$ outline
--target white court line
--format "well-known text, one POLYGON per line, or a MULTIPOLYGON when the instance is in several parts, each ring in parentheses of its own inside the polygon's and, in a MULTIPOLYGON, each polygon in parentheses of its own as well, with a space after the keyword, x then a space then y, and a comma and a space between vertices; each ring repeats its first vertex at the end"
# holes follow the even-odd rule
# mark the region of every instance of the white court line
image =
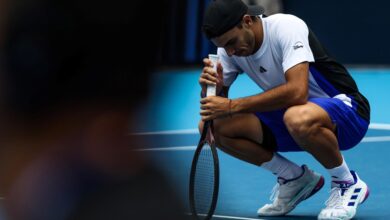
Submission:
MULTIPOLYGON (((199 133, 198 129, 183 129, 181 130, 170 130, 164 131, 146 132, 132 133, 132 135, 167 135, 178 134, 176 135, 185 134, 197 134, 199 133)), ((378 123, 372 123, 369 125, 369 129, 384 130, 390 130, 390 124, 378 123)))
MULTIPOLYGON (((175 147, 169 147, 151 148, 145 148, 135 149, 135 151, 191 151, 195 150, 197 146, 177 146, 175 147)), ((390 141, 390 136, 376 136, 372 137, 366 137, 362 139, 361 143, 376 142, 386 142, 390 141)))
MULTIPOLYGON (((264 220, 266 219, 256 218, 252 218, 242 217, 232 216, 218 215, 214 215, 216 214, 212 215, 212 218, 218 218, 231 219, 246 220, 264 220)), ((206 216, 206 214, 197 214, 200 216, 206 216)), ((187 215, 191 215, 190 213, 186 213, 187 215)))
POLYGON ((241 217, 231 216, 217 215, 213 215, 213 218, 220 218, 231 219, 246 220, 264 220, 266 219, 255 218, 251 218, 241 217))
POLYGON ((196 146, 178 146, 176 147, 169 147, 153 148, 145 148, 137 149, 134 151, 192 151, 196 149, 196 146))
POLYGON ((390 130, 390 124, 375 123, 371 123, 369 126, 369 129, 373 129, 384 130, 390 130))
POLYGON ((390 136, 375 136, 377 137, 373 136, 375 137, 367 137, 363 138, 361 142, 385 142, 390 141, 390 136))
POLYGON ((162 135, 179 134, 197 134, 200 132, 196 129, 184 129, 182 130, 170 130, 164 131, 148 132, 132 133, 132 135, 157 135, 155 134, 162 135))

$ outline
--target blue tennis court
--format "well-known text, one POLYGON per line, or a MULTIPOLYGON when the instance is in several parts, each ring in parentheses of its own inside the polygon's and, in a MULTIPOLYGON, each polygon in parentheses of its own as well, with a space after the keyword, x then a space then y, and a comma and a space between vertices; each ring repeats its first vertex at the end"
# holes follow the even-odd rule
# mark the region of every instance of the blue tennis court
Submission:
MULTIPOLYGON (((199 137, 197 130, 197 124, 200 118, 199 113, 199 92, 198 77, 201 69, 184 69, 180 70, 162 71, 154 75, 151 98, 142 111, 142 122, 138 134, 146 137, 144 146, 141 150, 148 156, 152 157, 176 188, 186 207, 188 207, 188 188, 189 174, 193 153, 199 137)), ((385 68, 352 68, 348 68, 363 94, 369 99, 371 106, 371 122, 370 129, 361 143, 356 147, 343 153, 351 169, 358 171, 359 176, 369 185, 371 194, 368 200, 359 207, 356 219, 390 219, 387 199, 390 193, 389 178, 390 173, 387 164, 388 155, 390 155, 390 117, 386 110, 390 108, 390 103, 386 97, 389 93, 390 70, 385 68)), ((215 215, 216 219, 259 219, 256 214, 258 208, 269 201, 270 194, 275 182, 275 177, 261 168, 243 162, 219 151, 221 179, 219 199, 215 215)), ((260 219, 316 219, 325 202, 329 195, 330 188, 329 177, 326 170, 307 153, 284 153, 283 155, 299 164, 306 164, 311 168, 325 176, 326 182, 324 188, 310 199, 303 202, 286 217, 273 217, 260 219)), ((230 97, 238 97, 262 92, 244 75, 240 75, 230 91, 230 97)))

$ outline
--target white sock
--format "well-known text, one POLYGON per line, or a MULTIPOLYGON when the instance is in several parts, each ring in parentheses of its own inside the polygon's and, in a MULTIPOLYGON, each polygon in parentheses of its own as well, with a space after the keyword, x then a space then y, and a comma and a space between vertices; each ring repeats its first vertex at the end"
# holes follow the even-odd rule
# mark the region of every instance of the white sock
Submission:
POLYGON ((343 157, 343 161, 341 165, 339 166, 328 170, 329 173, 332 178, 332 187, 337 185, 337 183, 335 183, 335 181, 340 182, 346 182, 353 183, 354 181, 354 179, 343 157))
POLYGON ((265 162, 260 166, 270 171, 274 174, 286 180, 292 179, 297 177, 301 175, 303 171, 301 167, 287 159, 278 153, 274 153, 274 154, 271 160, 267 162, 265 162))

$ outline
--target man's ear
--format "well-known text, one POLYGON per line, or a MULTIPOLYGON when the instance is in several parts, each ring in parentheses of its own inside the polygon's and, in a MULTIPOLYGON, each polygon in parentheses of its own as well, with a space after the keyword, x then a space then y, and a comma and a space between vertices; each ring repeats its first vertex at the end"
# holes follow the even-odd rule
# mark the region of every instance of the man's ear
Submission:
POLYGON ((251 16, 246 14, 247 15, 244 15, 242 19, 243 23, 244 24, 248 26, 251 26, 253 23, 251 16))

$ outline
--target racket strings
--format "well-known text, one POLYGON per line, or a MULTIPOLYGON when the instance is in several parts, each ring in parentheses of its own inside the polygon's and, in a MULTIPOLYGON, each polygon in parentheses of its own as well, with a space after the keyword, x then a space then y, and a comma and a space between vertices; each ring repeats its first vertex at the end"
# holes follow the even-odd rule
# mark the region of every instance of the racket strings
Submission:
POLYGON ((214 184, 215 179, 213 154, 210 146, 206 143, 205 143, 199 155, 198 161, 196 169, 194 187, 195 185, 194 192, 195 208, 197 213, 201 215, 202 214, 207 214, 211 208, 213 200, 214 184))

